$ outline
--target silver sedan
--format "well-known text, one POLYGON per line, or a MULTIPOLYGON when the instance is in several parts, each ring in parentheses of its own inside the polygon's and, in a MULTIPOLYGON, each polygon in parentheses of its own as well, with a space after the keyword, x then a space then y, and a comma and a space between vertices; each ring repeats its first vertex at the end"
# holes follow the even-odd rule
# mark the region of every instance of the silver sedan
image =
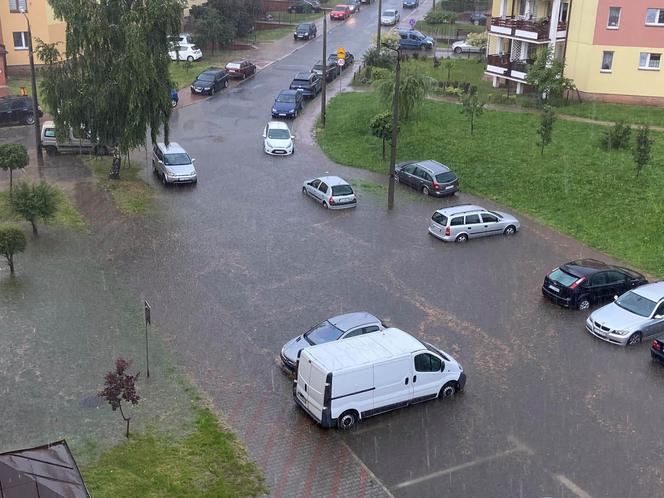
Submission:
POLYGON ((623 346, 632 345, 640 342, 644 339, 660 336, 664 334, 664 282, 656 282, 656 283, 644 285, 623 294, 613 302, 593 312, 586 321, 586 329, 596 337, 609 342, 623 346))

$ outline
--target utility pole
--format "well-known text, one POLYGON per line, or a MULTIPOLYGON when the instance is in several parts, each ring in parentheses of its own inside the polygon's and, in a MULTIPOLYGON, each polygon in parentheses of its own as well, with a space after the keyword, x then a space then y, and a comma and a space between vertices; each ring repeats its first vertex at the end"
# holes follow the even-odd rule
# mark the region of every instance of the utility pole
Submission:
POLYGON ((323 32, 322 65, 323 70, 322 78, 321 101, 321 125, 324 129, 325 126, 326 114, 326 95, 327 73, 327 52, 326 48, 327 42, 327 9, 325 9, 323 19, 323 32))
POLYGON ((394 182, 397 148, 398 123, 399 101, 400 75, 400 65, 401 53, 400 49, 394 49, 397 53, 397 59, 395 73, 395 80, 393 100, 392 111, 392 126, 391 149, 389 171, 388 198, 388 209, 391 210, 394 204, 394 200, 395 180, 394 182))
POLYGON ((376 46, 380 51, 381 43, 381 26, 382 4, 382 0, 378 0, 378 12, 377 33, 377 41, 376 46))
POLYGON ((38 166, 43 166, 43 156, 41 144, 41 139, 40 118, 38 113, 39 109, 38 101, 35 69, 33 51, 33 46, 30 21, 25 11, 21 9, 21 12, 27 21, 29 44, 29 62, 31 70, 31 84, 33 109, 35 136, 35 142, 37 153, 37 160, 38 166))

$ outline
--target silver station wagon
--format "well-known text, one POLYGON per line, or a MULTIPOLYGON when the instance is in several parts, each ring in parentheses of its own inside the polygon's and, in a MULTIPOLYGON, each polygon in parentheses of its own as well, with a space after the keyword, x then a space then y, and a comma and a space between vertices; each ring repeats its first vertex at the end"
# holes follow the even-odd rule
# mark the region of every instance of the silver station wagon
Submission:
POLYGON ((438 210, 434 213, 430 222, 429 233, 438 238, 445 241, 465 242, 470 238, 474 238, 502 234, 509 236, 514 234, 520 229, 520 223, 516 218, 506 213, 495 211, 490 211, 476 205, 462 204, 438 210))

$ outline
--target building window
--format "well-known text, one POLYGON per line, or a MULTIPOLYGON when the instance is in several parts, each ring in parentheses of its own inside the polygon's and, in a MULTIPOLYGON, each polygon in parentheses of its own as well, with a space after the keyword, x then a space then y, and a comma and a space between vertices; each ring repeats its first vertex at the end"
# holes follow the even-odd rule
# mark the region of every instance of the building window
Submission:
POLYGON ((617 29, 619 26, 620 17, 621 9, 620 7, 609 7, 609 13, 607 27, 610 28, 617 29))
POLYGON ((611 72, 612 68, 614 52, 610 51, 604 51, 603 54, 601 69, 602 72, 611 72))
POLYGON ((647 25, 664 26, 664 9, 647 8, 646 20, 645 23, 647 25))
POLYGON ((661 54, 659 53, 645 53, 643 51, 640 55, 639 69, 652 70, 660 70, 661 54))
POLYGON ((27 0, 9 0, 9 6, 10 12, 27 12, 27 0))
POLYGON ((14 49, 19 50, 27 50, 29 47, 29 32, 13 32, 14 49))

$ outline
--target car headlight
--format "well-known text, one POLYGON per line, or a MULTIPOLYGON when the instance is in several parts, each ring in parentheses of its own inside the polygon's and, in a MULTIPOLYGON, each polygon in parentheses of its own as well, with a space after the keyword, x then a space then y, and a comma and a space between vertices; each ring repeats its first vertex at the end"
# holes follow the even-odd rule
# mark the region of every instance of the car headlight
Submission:
POLYGON ((273 113, 277 113, 277 109, 273 107, 272 110, 273 113))
POLYGON ((626 330, 615 330, 614 333, 623 336, 629 334, 630 332, 626 330))

